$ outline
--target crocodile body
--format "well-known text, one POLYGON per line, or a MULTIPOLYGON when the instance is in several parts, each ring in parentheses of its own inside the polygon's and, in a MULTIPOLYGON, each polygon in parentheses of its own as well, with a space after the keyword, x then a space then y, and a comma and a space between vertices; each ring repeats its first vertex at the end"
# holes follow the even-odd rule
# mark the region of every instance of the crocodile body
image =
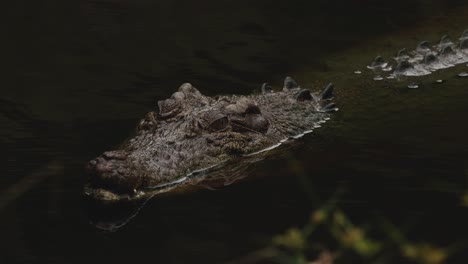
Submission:
MULTIPOLYGON (((320 93, 300 88, 292 78, 286 77, 281 91, 275 91, 266 83, 262 86, 261 93, 246 96, 230 95, 211 97, 202 94, 190 84, 183 84, 169 99, 158 101, 159 112, 149 112, 139 123, 134 137, 128 140, 117 150, 108 151, 86 164, 90 182, 85 189, 87 194, 102 200, 136 200, 140 198, 150 197, 162 189, 170 189, 184 182, 199 183, 193 180, 195 175, 234 160, 241 166, 246 164, 245 160, 241 161, 239 157, 252 156, 272 149, 289 139, 299 137, 310 132, 328 119, 331 112, 339 110, 332 101, 333 85, 329 84, 320 93)), ((458 42, 452 42, 447 36, 443 36, 439 44, 432 46, 426 41, 421 42, 415 50, 408 52, 404 49, 398 52, 393 63, 386 62, 380 55, 367 67, 380 74, 387 74, 388 80, 404 76, 421 76, 459 64, 468 62, 468 30, 464 31, 458 42)), ((380 80, 384 77, 378 76, 380 80)))
POLYGON ((245 96, 236 95, 209 97, 202 94, 190 84, 183 84, 169 99, 158 101, 159 112, 149 112, 139 123, 135 136, 125 142, 118 150, 108 151, 88 163, 87 171, 90 178, 86 192, 98 198, 112 200, 141 198, 151 196, 155 190, 181 182, 196 173, 219 165, 239 157, 252 155, 274 148, 289 138, 298 137, 311 131, 329 118, 330 113, 339 109, 331 102, 333 85, 329 84, 320 93, 300 88, 294 80, 287 76, 282 91, 275 91, 267 84, 262 85, 262 93, 245 96))

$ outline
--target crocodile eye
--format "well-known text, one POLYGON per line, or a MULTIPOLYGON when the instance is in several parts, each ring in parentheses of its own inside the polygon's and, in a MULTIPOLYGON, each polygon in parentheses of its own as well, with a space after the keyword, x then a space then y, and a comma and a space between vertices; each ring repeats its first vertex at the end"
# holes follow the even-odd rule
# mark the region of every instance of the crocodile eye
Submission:
POLYGON ((209 130, 214 131, 221 131, 225 130, 228 126, 229 122, 227 117, 222 117, 212 122, 209 126, 209 130))
POLYGON ((227 129, 229 125, 229 121, 227 117, 220 112, 216 111, 208 111, 201 117, 199 121, 199 125, 202 129, 207 130, 211 132, 216 132, 223 131, 227 129))
POLYGON ((248 105, 244 113, 245 114, 261 114, 260 108, 258 106, 251 104, 249 105, 248 105))

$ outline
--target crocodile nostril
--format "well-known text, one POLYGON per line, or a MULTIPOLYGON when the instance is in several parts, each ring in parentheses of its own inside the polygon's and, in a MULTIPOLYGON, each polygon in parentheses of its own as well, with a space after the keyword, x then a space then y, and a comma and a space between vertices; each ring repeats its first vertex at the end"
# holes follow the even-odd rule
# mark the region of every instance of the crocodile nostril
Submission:
POLYGON ((101 174, 103 173, 110 172, 114 171, 117 167, 115 162, 111 161, 107 161, 103 160, 102 162, 97 163, 96 167, 95 165, 95 170, 96 172, 101 174))
POLYGON ((94 170, 95 170, 96 167, 98 163, 97 159, 92 159, 94 160, 90 160, 86 165, 86 167, 85 167, 88 172, 90 172, 94 170))

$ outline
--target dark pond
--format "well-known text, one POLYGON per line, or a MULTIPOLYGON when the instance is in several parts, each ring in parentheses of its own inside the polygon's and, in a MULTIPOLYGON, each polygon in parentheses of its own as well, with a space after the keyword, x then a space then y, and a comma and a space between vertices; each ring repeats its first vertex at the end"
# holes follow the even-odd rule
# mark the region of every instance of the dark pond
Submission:
POLYGON ((269 1, 182 1, 116 0, 26 1, 19 0, 3 2, 0 17, 2 62, 3 66, 0 101, 0 139, 2 150, 0 188, 0 263, 272 263, 301 263, 305 259, 312 261, 317 253, 327 248, 338 255, 336 263, 466 263, 468 248, 468 79, 454 76, 468 69, 466 64, 415 79, 420 89, 405 88, 414 79, 374 81, 365 67, 378 53, 390 57, 400 48, 413 47, 422 40, 437 41, 444 33, 456 38, 468 25, 468 4, 464 1, 366 1, 314 1, 294 0, 277 3, 269 1), (128 136, 142 115, 156 107, 156 101, 168 97, 181 83, 189 81, 205 94, 248 94, 267 81, 279 87, 285 75, 292 75, 305 87, 318 87, 330 81, 335 83, 339 111, 323 127, 300 139, 294 148, 284 149, 282 155, 255 163, 244 181, 214 190, 205 189, 152 198, 126 225, 113 232, 98 229, 92 223, 99 213, 82 195, 85 163, 106 150, 112 149, 128 136), (310 214, 324 206, 329 209, 330 217, 299 246, 294 244, 311 223, 310 214), (435 79, 448 80, 441 84, 434 84, 435 79), (360 76, 352 73, 356 70, 364 71, 360 76), (337 222, 343 230, 336 231, 337 222))

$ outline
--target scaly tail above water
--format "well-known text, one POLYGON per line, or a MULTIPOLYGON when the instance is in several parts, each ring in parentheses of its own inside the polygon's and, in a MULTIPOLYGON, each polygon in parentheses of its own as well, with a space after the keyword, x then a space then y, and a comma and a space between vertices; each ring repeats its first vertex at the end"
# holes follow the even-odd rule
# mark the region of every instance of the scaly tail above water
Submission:
MULTIPOLYGON (((381 56, 377 56, 371 64, 366 67, 372 70, 379 74, 384 75, 388 79, 392 79, 401 76, 422 76, 430 74, 435 71, 448 68, 460 64, 468 62, 468 30, 465 30, 457 42, 452 42, 450 38, 446 35, 442 36, 438 44, 431 46, 428 41, 421 41, 414 50, 410 51, 403 49, 397 52, 396 56, 393 58, 394 62, 388 62, 381 56)), ((384 79, 382 77, 378 76, 376 80, 384 79)), ((460 76, 466 76, 466 73, 461 73, 460 76)))

